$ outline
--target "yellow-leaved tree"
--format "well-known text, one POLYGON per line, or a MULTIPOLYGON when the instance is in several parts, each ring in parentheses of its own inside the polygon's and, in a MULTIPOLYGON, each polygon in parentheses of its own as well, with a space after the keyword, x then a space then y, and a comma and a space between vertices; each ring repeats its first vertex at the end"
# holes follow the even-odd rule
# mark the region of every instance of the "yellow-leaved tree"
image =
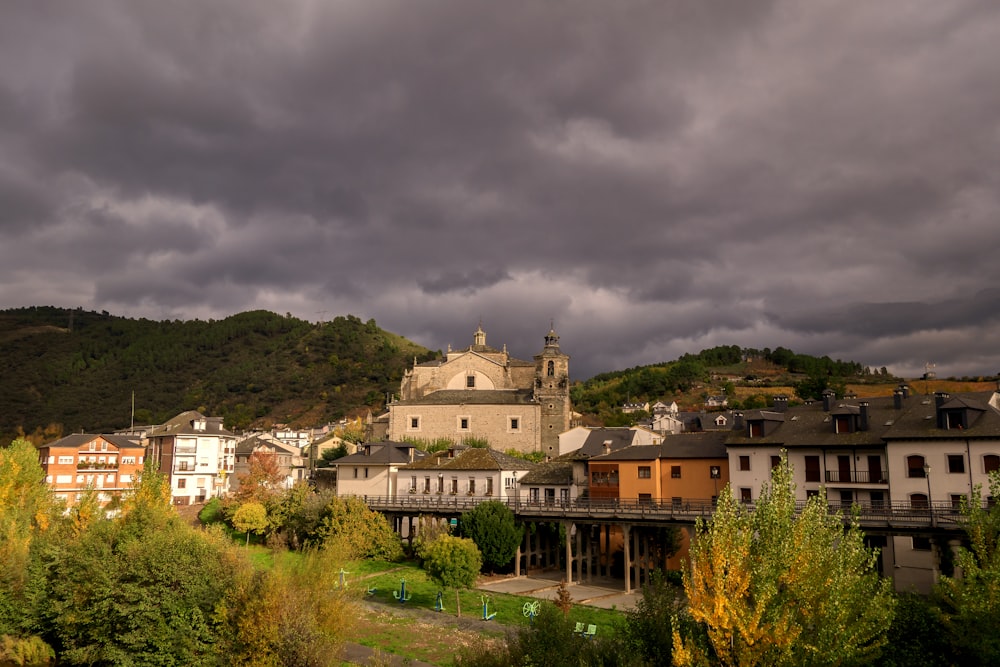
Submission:
POLYGON ((686 637, 674 630, 674 663, 680 666, 718 664, 740 667, 794 665, 845 665, 866 664, 879 654, 894 615, 894 599, 890 580, 881 578, 876 571, 877 554, 865 546, 862 532, 854 518, 829 513, 823 493, 796 504, 791 468, 783 451, 781 463, 772 470, 771 479, 752 508, 739 504, 728 487, 720 496, 718 507, 711 521, 699 521, 684 582, 691 618, 707 637, 710 650, 690 631, 686 637))

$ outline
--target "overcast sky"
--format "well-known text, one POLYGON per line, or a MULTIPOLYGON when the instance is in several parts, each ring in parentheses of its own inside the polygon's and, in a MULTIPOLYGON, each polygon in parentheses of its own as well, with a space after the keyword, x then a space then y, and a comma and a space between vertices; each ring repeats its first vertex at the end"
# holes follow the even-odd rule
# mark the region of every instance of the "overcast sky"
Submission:
POLYGON ((857 361, 913 377, 933 361, 940 376, 1000 373, 1000 3, 931 0, 825 1, 486 2, 417 0, 89 0, 85 2, 35 0, 0 4, 0 307, 35 305, 79 306, 131 317, 205 319, 261 308, 314 321, 351 313, 434 349, 467 346, 480 320, 491 344, 530 360, 554 320, 575 379, 723 345, 775 347, 857 361))

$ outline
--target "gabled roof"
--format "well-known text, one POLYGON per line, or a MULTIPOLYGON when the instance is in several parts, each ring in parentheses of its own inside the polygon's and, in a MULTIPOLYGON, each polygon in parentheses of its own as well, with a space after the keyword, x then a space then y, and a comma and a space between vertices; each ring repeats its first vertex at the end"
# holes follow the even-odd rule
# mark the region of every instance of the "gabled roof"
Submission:
POLYGON ((119 449, 145 449, 137 439, 122 435, 104 434, 90 434, 78 433, 76 434, 71 434, 51 443, 35 446, 39 449, 46 447, 71 448, 79 448, 87 444, 97 438, 101 438, 119 449))
POLYGON ((660 446, 661 451, 660 458, 668 459, 691 458, 729 458, 725 443, 730 434, 726 431, 713 431, 711 432, 679 434, 668 437, 660 446))
POLYGON ((592 429, 584 443, 578 450, 569 453, 570 458, 577 460, 589 458, 605 454, 606 446, 613 452, 632 445, 636 435, 634 429, 627 427, 604 427, 592 429))
POLYGON ((149 434, 150 437, 155 437, 169 435, 192 435, 196 434, 233 436, 233 433, 224 428, 222 417, 207 417, 195 410, 180 413, 163 424, 152 428, 149 434), (198 420, 205 420, 205 426, 203 430, 195 429, 193 425, 198 420))
POLYGON ((463 404, 488 405, 531 404, 531 390, 458 390, 442 389, 430 393, 420 398, 396 401, 396 405, 406 406, 425 405, 458 405, 463 404))
POLYGON ((956 436, 956 431, 938 428, 935 396, 912 395, 904 401, 904 409, 896 412, 894 426, 884 434, 885 440, 943 438, 952 439, 959 437, 963 439, 990 438, 1000 438, 1000 410, 993 406, 997 404, 994 392, 973 392, 950 396, 941 406, 942 410, 968 409, 977 413, 971 416, 967 427, 960 431, 960 435, 956 436))
POLYGON ((523 487, 527 485, 570 486, 573 482, 573 463, 565 460, 555 460, 538 464, 535 468, 518 480, 519 486, 523 487))
POLYGON ((520 458, 514 457, 490 448, 478 448, 470 447, 456 453, 453 457, 449 457, 447 452, 437 453, 405 466, 408 469, 463 470, 531 470, 539 465, 520 458))
POLYGON ((377 443, 371 443, 363 446, 371 453, 360 450, 356 453, 332 461, 330 466, 351 465, 391 465, 396 464, 403 465, 411 462, 411 449, 414 460, 420 459, 428 455, 425 451, 416 449, 412 444, 389 441, 384 441, 377 443))
POLYGON ((301 455, 301 449, 283 442, 267 434, 257 434, 240 441, 236 446, 236 454, 250 454, 259 447, 266 447, 274 451, 294 455, 301 455))
POLYGON ((659 458, 661 450, 661 445, 631 445, 606 454, 591 457, 589 461, 594 463, 605 462, 634 460, 649 461, 659 458))

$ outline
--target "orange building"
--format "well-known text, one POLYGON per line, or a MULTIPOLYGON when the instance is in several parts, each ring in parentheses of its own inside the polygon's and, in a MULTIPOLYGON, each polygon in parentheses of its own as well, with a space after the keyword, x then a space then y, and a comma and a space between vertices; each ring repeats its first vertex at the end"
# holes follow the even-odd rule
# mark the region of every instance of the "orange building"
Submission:
MULTIPOLYGON (((721 491, 729 481, 728 453, 725 446, 726 432, 706 432, 668 436, 661 445, 631 446, 588 460, 589 496, 593 502, 614 502, 626 505, 646 504, 688 511, 692 508, 704 508, 709 511, 721 491)), ((670 569, 678 569, 688 553, 692 529, 681 530, 679 549, 663 564, 670 569)), ((621 535, 617 527, 610 527, 609 543, 616 547, 621 544, 621 535)))
POLYGON ((145 450, 138 440, 126 436, 114 435, 72 434, 52 443, 38 447, 40 463, 46 475, 46 480, 56 497, 71 505, 75 503, 79 494, 91 487, 97 491, 102 504, 107 504, 111 499, 130 487, 136 475, 143 467, 145 450))

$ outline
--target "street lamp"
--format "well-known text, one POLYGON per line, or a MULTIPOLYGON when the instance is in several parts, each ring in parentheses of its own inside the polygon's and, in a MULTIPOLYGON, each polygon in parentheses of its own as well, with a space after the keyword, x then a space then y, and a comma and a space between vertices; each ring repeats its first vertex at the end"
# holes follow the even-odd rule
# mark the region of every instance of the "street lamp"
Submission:
POLYGON ((931 487, 929 474, 931 469, 930 465, 926 461, 923 467, 927 484, 927 496, 928 510, 930 515, 932 519, 932 526, 933 524, 933 511, 932 506, 931 487))
POLYGON ((517 486, 517 471, 513 471, 513 488, 515 500, 515 509, 514 507, 515 514, 517 513, 519 500, 519 490, 517 486))

